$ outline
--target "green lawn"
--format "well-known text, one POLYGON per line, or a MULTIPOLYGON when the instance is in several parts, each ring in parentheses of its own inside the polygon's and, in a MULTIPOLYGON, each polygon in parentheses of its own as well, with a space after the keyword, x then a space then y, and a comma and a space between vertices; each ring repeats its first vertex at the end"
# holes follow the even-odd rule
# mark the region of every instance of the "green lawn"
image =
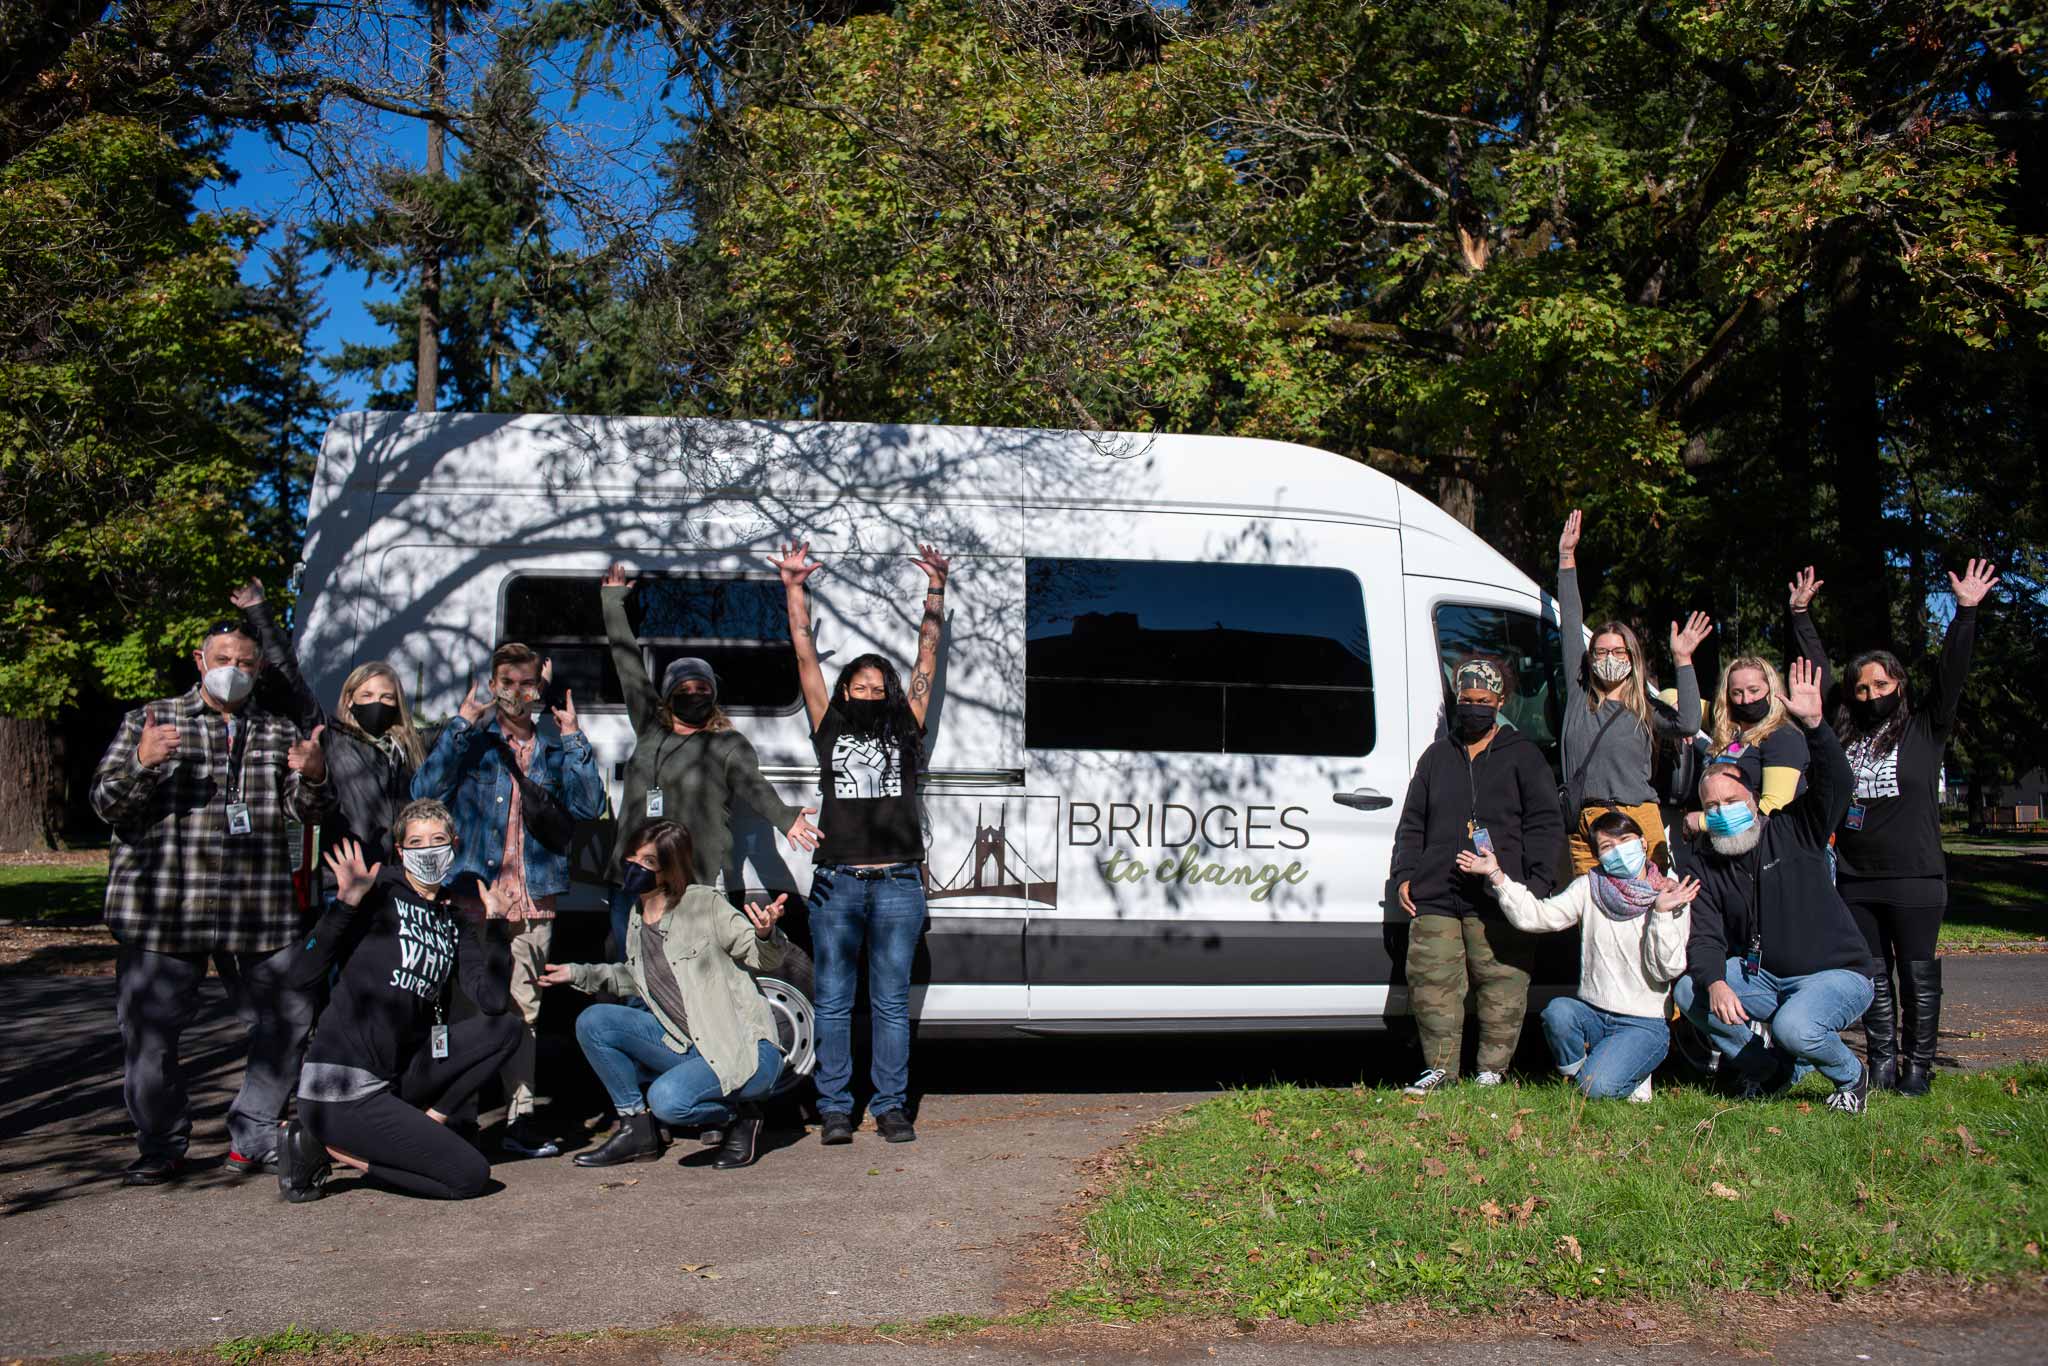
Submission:
POLYGON ((1950 836, 1943 841, 1949 854, 1950 902, 1941 937, 1943 947, 1984 947, 2048 939, 2048 842, 2035 841, 2013 852, 2013 841, 1984 841, 1965 836, 1950 836))
POLYGON ((1197 1107, 1142 1144, 1085 1227, 1105 1271, 1074 1299, 1099 1313, 1204 1312, 1325 1322, 1374 1303, 1420 1300, 1443 1309, 1498 1307, 1522 1296, 1688 1300, 1725 1290, 1847 1292, 1918 1269, 1979 1279, 2039 1274, 2048 1233, 2048 1068, 1942 1077, 1929 1099, 1878 1096, 1860 1120, 1824 1109, 1825 1082, 1812 1078, 1784 1099, 1740 1105, 1694 1088, 1661 1088, 1653 1104, 1589 1103, 1552 1081, 1488 1091, 1466 1084, 1418 1105, 1393 1090, 1319 1091, 1280 1087, 1235 1093, 1197 1107))
POLYGON ((104 860, 80 863, 0 863, 0 918, 53 924, 90 923, 99 920, 103 908, 106 873, 104 860))

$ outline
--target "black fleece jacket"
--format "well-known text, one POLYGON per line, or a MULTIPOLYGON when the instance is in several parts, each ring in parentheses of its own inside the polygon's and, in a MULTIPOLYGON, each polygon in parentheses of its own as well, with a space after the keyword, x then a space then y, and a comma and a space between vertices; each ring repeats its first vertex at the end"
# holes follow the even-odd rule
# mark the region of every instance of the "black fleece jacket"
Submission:
POLYGON ((1744 955, 1759 935, 1762 968, 1778 976, 1800 976, 1837 967, 1866 972, 1871 968, 1866 942, 1831 878, 1826 852, 1829 837, 1850 803, 1854 779, 1834 730, 1824 722, 1805 732, 1811 755, 1807 790, 1772 815, 1758 817, 1763 823, 1760 841, 1748 854, 1730 858, 1715 852, 1707 839, 1682 849, 1680 869, 1699 877, 1703 888, 1692 904, 1687 973, 1702 1000, 1712 982, 1725 980, 1728 958, 1744 955))
POLYGON ((1502 916, 1497 902, 1482 879, 1461 873, 1454 864, 1458 852, 1472 849, 1467 823, 1476 822, 1487 830, 1502 870, 1541 898, 1555 889, 1564 845, 1564 825, 1557 798, 1557 780, 1537 745, 1517 730, 1503 726, 1476 758, 1468 759, 1465 746, 1450 738, 1439 738, 1424 750, 1410 785, 1396 831, 1386 904, 1390 916, 1400 909, 1399 887, 1406 880, 1419 914, 1502 916))

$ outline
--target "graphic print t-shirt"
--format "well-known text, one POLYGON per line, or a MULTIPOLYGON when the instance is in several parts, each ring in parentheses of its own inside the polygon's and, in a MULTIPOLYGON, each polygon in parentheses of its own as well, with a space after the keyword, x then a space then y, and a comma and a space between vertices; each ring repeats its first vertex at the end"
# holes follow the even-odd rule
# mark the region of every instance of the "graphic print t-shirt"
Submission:
MULTIPOLYGON (((405 883, 382 876, 353 914, 337 903, 311 933, 301 952, 310 955, 322 952, 321 938, 334 935, 339 941, 324 947, 340 961, 340 970, 306 1056, 307 1070, 317 1078, 326 1074, 323 1065, 342 1067, 359 1080, 395 1078, 424 1044, 459 957, 477 949, 463 940, 474 937, 445 898, 435 902, 417 896, 405 883)), ((317 1090, 312 1099, 353 1098, 317 1090)))
POLYGON ((820 866, 923 861, 924 845, 913 767, 905 762, 904 747, 850 731, 844 714, 835 706, 829 708, 812 737, 821 770, 821 808, 818 822, 823 833, 814 861, 820 866))

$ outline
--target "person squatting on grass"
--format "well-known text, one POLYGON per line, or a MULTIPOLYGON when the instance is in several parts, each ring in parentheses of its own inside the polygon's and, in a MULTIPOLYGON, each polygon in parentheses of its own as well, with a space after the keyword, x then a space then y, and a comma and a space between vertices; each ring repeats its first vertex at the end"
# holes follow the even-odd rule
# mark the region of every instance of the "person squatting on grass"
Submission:
POLYGON ((263 667, 258 643, 240 622, 224 621, 210 628, 193 654, 201 681, 186 693, 129 711, 96 769, 89 796, 95 812, 113 828, 104 917, 117 944, 118 1021, 124 1049, 123 1092, 141 1150, 122 1178, 130 1185, 157 1185, 183 1176, 192 1123, 179 1046, 183 1032, 197 1015, 209 959, 216 965, 246 1030, 248 1054, 240 1091, 229 1110, 229 1169, 242 1174, 276 1167, 279 1128, 319 1001, 317 989, 289 982, 285 968, 304 925, 293 890, 285 823, 317 820, 331 801, 318 734, 301 740, 288 719, 266 709, 251 697, 263 667))
POLYGON ((789 943, 779 926, 788 896, 738 909, 715 887, 690 881, 695 862, 690 835, 672 820, 641 824, 627 839, 626 885, 640 912, 629 920, 624 963, 547 965, 542 986, 571 985, 586 992, 608 991, 643 1004, 594 1004, 577 1016, 576 1038, 621 1119, 615 1134, 603 1146, 573 1158, 578 1167, 602 1167, 660 1158, 662 1147, 655 1121, 677 1128, 719 1129, 722 1141, 713 1165, 721 1170, 749 1166, 756 1158, 762 1118, 759 1106, 781 1074, 784 1061, 772 1012, 751 974, 779 966, 789 943))
POLYGON ((1576 573, 1576 552, 1583 522, 1580 511, 1570 512, 1560 537, 1558 585, 1567 694, 1564 709, 1562 749, 1572 870, 1576 876, 1590 871, 1598 862, 1590 840, 1590 823, 1605 810, 1624 810, 1644 831, 1651 861, 1668 867, 1671 858, 1653 775, 1659 736, 1690 743, 1701 722, 1701 703, 1692 654, 1713 629, 1708 616, 1693 612, 1683 628, 1672 622, 1670 633, 1678 701, 1674 710, 1649 693, 1648 665, 1634 631, 1623 622, 1610 620, 1593 629, 1590 649, 1582 647, 1584 614, 1576 573))
MULTIPOLYGON (((1917 700, 1908 697, 1906 669, 1890 651, 1869 650, 1851 659, 1833 713, 1856 785, 1835 829, 1838 884, 1871 953, 1873 998, 1863 1023, 1873 1084, 1909 1095, 1924 1095, 1931 1087, 1942 998, 1941 964, 1935 950, 1947 903, 1946 863, 1941 844, 1939 784, 1946 745, 1954 727, 1973 649, 1979 606, 1998 584, 1995 568, 1986 561, 1971 559, 1963 576, 1948 575, 1956 606, 1929 694, 1917 700), (1900 979, 1894 996, 1894 964, 1900 979)), ((1822 583, 1809 565, 1790 585, 1791 624, 1799 651, 1818 671, 1823 695, 1835 695, 1825 651, 1808 610, 1822 583)))
POLYGON ((1500 663, 1474 655, 1461 660, 1453 670, 1448 736, 1435 740, 1421 755, 1397 825, 1388 890, 1411 918, 1406 961, 1410 996, 1424 1055, 1424 1072, 1407 1090, 1420 1096, 1456 1080, 1460 1069, 1468 984, 1478 984, 1478 1084, 1499 1085, 1511 1061, 1523 1027, 1534 949, 1529 937, 1506 920, 1479 876, 1460 869, 1459 854, 1480 849, 1540 894, 1553 887, 1564 835, 1554 780, 1540 749, 1517 729, 1501 727, 1499 711, 1508 691, 1500 663))
POLYGON ((1767 1094, 1788 1086, 1805 1066, 1818 1070, 1837 1086, 1826 1104, 1844 1113, 1863 1113, 1870 1072, 1841 1039, 1839 1031, 1862 1016, 1872 999, 1868 949, 1829 872, 1826 845, 1854 796, 1854 776, 1837 736, 1823 717, 1819 669, 1801 659, 1791 669, 1786 707, 1806 736, 1813 758, 1807 791, 1773 814, 1763 814, 1738 765, 1710 767, 1700 783, 1707 841, 1688 855, 1701 884, 1694 905, 1687 971, 1673 990, 1677 1007, 1714 1041, 1747 1096, 1767 1094), (1769 1022, 1770 1042, 1751 1031, 1751 1021, 1769 1022))
POLYGON ((438 800, 415 800, 401 811, 394 825, 401 868, 368 862, 362 845, 344 839, 324 856, 337 891, 323 916, 293 953, 289 976, 299 989, 311 990, 339 969, 299 1077, 298 1114, 285 1128, 279 1183, 283 1198, 297 1204, 323 1196, 334 1160, 393 1190, 429 1198, 464 1199, 481 1195, 489 1178, 490 1162, 446 1122, 520 1047, 525 1031, 511 1007, 505 951, 484 932, 485 914, 462 910, 468 904, 503 913, 502 892, 467 875, 461 897, 450 893, 458 838, 452 815, 438 800), (451 985, 456 980, 480 1013, 450 1022, 451 985))
POLYGON ((1560 1074, 1573 1080, 1589 1098, 1649 1100, 1651 1075, 1669 1049, 1668 1003, 1671 983, 1685 971, 1691 926, 1689 907, 1701 888, 1696 878, 1669 878, 1649 862, 1643 829, 1626 813, 1609 810, 1590 825, 1600 866, 1576 879, 1558 894, 1540 899, 1501 869, 1495 854, 1466 851, 1457 855, 1460 871, 1486 879, 1508 919, 1523 931, 1544 932, 1581 928, 1581 974, 1577 995, 1555 997, 1541 1013, 1542 1028, 1560 1074))

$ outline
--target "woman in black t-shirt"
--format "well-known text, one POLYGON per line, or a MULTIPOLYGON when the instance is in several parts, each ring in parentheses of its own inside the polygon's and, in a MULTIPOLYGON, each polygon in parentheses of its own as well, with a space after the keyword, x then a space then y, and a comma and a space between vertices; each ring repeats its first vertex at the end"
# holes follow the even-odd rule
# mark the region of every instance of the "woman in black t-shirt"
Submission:
POLYGON ((865 949, 872 1023, 872 1111, 877 1131, 888 1142, 909 1142, 916 1136, 905 1109, 910 1041, 908 1006, 911 966, 928 915, 923 874, 924 842, 918 794, 925 721, 937 664, 949 561, 931 545, 912 560, 927 576, 917 655, 907 690, 888 658, 864 653, 847 664, 828 691, 816 648, 804 584, 817 567, 804 542, 786 546, 777 564, 787 595, 790 628, 821 775, 821 833, 808 903, 816 984, 817 1086, 822 1143, 850 1143, 853 1130, 851 1014, 860 958, 865 949))
MULTIPOLYGON (((1947 901, 1945 856, 1941 844, 1938 790, 1948 738, 1955 722, 1972 652, 1979 605, 1999 583, 1992 564, 1972 559, 1964 576, 1949 575, 1956 606, 1929 694, 1909 699, 1905 666, 1890 651, 1869 650, 1851 659, 1836 702, 1834 724, 1856 778, 1855 796, 1835 837, 1838 889, 1862 929, 1874 959, 1874 1002, 1864 1020, 1872 1087, 1891 1086, 1906 1095, 1925 1095, 1931 1084, 1943 991, 1936 944, 1947 901), (1899 971, 1896 1009, 1891 982, 1892 964, 1899 971)), ((1822 670, 1824 694, 1832 687, 1825 651, 1808 610, 1822 583, 1809 566, 1789 585, 1792 626, 1798 651, 1822 670)))

